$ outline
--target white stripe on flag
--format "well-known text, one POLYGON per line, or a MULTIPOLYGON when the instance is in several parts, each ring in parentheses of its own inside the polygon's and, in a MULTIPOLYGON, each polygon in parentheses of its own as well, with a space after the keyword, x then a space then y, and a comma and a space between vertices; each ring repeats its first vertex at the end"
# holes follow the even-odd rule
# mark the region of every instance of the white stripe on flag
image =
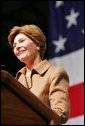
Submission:
POLYGON ((81 116, 73 118, 70 118, 67 122, 67 123, 63 125, 84 125, 84 115, 81 116))
POLYGON ((84 49, 83 48, 81 49, 69 54, 58 58, 58 57, 50 59, 49 58, 49 62, 56 66, 60 66, 64 67, 67 72, 69 76, 70 82, 70 86, 71 86, 80 82, 84 81, 84 49))

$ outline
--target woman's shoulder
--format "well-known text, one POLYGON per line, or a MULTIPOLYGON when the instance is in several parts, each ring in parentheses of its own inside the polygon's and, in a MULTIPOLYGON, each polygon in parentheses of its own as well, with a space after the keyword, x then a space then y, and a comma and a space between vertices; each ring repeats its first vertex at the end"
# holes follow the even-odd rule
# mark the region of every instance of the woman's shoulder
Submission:
POLYGON ((56 65, 51 64, 49 70, 49 71, 51 78, 60 77, 58 78, 63 77, 65 77, 69 82, 69 77, 67 72, 64 67, 58 66, 54 66, 56 65))
POLYGON ((50 63, 51 65, 50 66, 50 70, 51 70, 55 73, 66 73, 66 71, 64 67, 56 65, 56 66, 50 63))

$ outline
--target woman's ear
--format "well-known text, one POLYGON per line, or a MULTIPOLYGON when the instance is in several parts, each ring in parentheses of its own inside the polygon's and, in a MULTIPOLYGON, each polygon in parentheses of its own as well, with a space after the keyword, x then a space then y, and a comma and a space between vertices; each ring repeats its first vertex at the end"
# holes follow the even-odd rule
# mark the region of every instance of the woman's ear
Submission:
POLYGON ((37 48, 38 52, 40 49, 40 47, 38 45, 37 48))

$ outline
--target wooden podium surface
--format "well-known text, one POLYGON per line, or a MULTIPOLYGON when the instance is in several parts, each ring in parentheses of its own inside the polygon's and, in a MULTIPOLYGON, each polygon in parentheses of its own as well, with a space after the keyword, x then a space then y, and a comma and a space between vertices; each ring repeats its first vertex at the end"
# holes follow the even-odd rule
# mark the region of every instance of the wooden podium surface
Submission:
POLYGON ((31 92, 27 89, 11 75, 11 74, 4 70, 1 70, 1 125, 46 125, 50 124, 50 125, 55 123, 56 125, 58 121, 57 116, 54 111, 52 111, 49 107, 44 104, 31 92))

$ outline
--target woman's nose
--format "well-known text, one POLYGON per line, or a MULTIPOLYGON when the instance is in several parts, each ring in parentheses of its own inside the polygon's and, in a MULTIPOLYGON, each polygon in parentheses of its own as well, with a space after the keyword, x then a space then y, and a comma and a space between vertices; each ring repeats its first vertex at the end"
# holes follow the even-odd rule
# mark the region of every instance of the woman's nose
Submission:
POLYGON ((17 49, 21 47, 20 43, 17 43, 16 46, 17 49))
POLYGON ((17 53, 19 50, 21 46, 19 46, 21 45, 17 43, 15 47, 14 48, 14 53, 17 53))

